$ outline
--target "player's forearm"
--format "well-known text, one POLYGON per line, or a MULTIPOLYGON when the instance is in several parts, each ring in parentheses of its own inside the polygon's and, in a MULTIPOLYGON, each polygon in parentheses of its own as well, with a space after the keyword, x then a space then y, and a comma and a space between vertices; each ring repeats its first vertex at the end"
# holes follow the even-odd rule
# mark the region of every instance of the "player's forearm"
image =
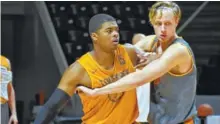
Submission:
POLYGON ((99 88, 95 90, 95 94, 99 95, 104 94, 108 94, 121 92, 130 90, 144 84, 148 82, 150 82, 161 76, 165 73, 166 67, 162 65, 159 60, 155 60, 155 62, 153 62, 146 66, 143 70, 134 72, 111 84, 105 86, 101 88, 99 88), (163 66, 159 66, 157 65, 161 65, 163 66))
POLYGON ((8 91, 10 92, 8 92, 9 98, 9 102, 8 100, 9 106, 9 107, 11 111, 12 114, 17 115, 16 109, 16 105, 15 92, 13 87, 11 83, 9 83, 9 87, 8 91))
POLYGON ((47 124, 51 122, 58 113, 64 106, 66 103, 70 98, 70 97, 67 93, 62 90, 58 88, 54 91, 54 92, 50 98, 41 109, 39 113, 38 113, 36 118, 34 122, 34 124, 47 124))
POLYGON ((104 86, 105 87, 95 89, 95 94, 100 95, 104 94, 108 94, 122 92, 130 90, 135 88, 141 85, 142 80, 143 79, 139 78, 136 77, 141 75, 140 70, 139 72, 135 72, 126 76, 123 78, 111 84, 104 86))

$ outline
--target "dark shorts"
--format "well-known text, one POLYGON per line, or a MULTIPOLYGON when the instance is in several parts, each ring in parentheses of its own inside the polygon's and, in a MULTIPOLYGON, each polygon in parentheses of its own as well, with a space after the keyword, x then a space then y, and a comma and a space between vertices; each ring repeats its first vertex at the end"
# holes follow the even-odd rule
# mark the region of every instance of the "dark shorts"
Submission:
POLYGON ((1 104, 1 124, 8 124, 9 118, 9 110, 8 105, 6 102, 5 104, 1 104))

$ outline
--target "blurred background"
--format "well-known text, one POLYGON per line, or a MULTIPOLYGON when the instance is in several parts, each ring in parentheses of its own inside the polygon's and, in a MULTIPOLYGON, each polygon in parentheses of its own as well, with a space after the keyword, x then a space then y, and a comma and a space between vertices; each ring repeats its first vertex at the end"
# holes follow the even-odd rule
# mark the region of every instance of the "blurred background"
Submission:
MULTIPOLYGON (((98 13, 107 13, 115 17, 120 28, 120 43, 131 43, 132 36, 136 33, 143 33, 147 35, 153 34, 153 29, 149 23, 148 14, 148 10, 151 5, 155 3, 146 1, 138 2, 122 2, 118 1, 110 2, 90 2, 86 1, 80 2, 52 2, 36 2, 21 1, 17 2, 1 2, 1 54, 9 58, 12 64, 13 76, 13 83, 16 94, 18 116, 20 124, 28 124, 32 122, 38 106, 43 104, 50 96, 58 84, 61 77, 65 69, 79 57, 85 53, 92 49, 92 43, 88 33, 88 24, 90 17, 98 13)), ((182 10, 182 17, 177 32, 181 36, 189 43, 192 48, 196 58, 196 62, 198 70, 197 101, 197 106, 204 103, 210 104, 213 107, 215 115, 220 115, 220 42, 220 2, 214 1, 209 2, 203 1, 187 1, 185 2, 176 2, 182 10)), ((74 95, 71 100, 58 116, 61 117, 74 117, 76 120, 82 116, 82 107, 78 96, 74 95)), ((58 118, 58 124, 60 118, 58 118)))

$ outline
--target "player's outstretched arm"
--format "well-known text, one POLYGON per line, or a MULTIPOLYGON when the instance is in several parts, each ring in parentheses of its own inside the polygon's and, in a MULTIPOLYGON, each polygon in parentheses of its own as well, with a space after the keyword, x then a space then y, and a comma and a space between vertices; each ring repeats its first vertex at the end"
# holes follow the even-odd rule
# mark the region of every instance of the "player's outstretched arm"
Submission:
POLYGON ((188 56, 188 52, 186 48, 183 46, 178 44, 174 44, 174 45, 167 49, 162 56, 158 59, 145 66, 142 70, 131 73, 115 82, 105 86, 101 88, 99 88, 92 90, 88 88, 81 86, 78 88, 87 94, 93 96, 104 94, 108 94, 122 92, 130 90, 146 83, 146 82, 150 82, 160 77, 171 70, 172 68, 181 63, 185 61, 185 60, 188 56))
POLYGON ((80 82, 82 73, 83 73, 81 68, 79 64, 78 63, 74 63, 65 71, 58 86, 55 90, 52 95, 49 99, 44 105, 41 109, 36 118, 34 122, 34 124, 49 124, 59 112, 64 106, 74 93, 76 86, 80 84, 77 82, 80 82))

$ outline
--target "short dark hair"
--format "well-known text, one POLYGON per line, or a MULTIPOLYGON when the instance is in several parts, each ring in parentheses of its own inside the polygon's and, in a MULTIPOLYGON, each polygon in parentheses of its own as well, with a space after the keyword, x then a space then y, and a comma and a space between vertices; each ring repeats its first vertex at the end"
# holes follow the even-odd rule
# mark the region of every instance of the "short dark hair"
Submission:
POLYGON ((90 19, 89 24, 89 32, 90 34, 97 31, 103 23, 111 21, 116 21, 115 18, 107 14, 97 14, 95 15, 90 19))

